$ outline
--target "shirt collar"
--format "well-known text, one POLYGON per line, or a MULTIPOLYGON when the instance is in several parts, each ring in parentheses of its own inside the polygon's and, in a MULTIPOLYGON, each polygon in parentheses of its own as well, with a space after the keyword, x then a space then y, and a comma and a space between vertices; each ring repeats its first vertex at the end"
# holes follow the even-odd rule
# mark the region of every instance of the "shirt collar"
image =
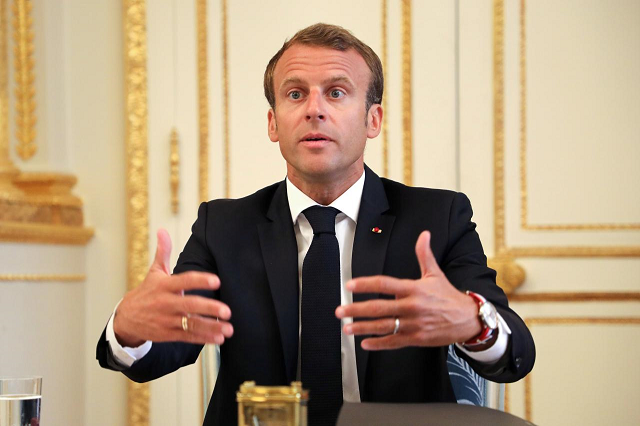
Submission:
MULTIPOLYGON (((337 209, 356 223, 358 215, 364 186, 365 174, 363 170, 362 175, 352 186, 329 205, 337 209)), ((292 183, 287 176, 286 180, 288 201, 293 223, 296 224, 300 213, 309 207, 321 204, 319 204, 305 194, 292 183)))

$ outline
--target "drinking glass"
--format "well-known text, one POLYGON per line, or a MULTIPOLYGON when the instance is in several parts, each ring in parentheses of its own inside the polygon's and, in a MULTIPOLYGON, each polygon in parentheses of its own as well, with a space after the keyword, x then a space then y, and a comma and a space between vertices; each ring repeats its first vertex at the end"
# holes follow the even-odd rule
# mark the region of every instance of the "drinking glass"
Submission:
POLYGON ((0 426, 39 426, 40 422, 41 398, 41 391, 42 377, 32 377, 30 378, 0 378, 0 426))

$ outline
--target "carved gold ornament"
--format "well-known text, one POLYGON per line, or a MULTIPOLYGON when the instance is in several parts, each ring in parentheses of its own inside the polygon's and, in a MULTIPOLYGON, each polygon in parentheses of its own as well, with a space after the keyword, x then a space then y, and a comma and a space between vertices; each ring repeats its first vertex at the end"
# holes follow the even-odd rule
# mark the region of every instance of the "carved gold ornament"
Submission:
MULTIPOLYGON (((387 0, 382 0, 381 21, 382 46, 381 49, 381 58, 383 70, 383 79, 386 85, 387 84, 388 78, 387 70, 388 58, 388 36, 387 13, 387 0)), ((382 134, 382 140, 383 176, 389 177, 388 141, 388 106, 387 97, 383 97, 382 102, 383 111, 382 134)))
POLYGON ((4 193, 11 192, 15 193, 18 192, 11 183, 12 180, 19 172, 11 160, 9 151, 10 147, 9 140, 9 107, 8 84, 8 50, 7 27, 7 0, 0 0, 0 192, 4 193))
POLYGON ((510 294, 516 289, 521 286, 525 279, 526 275, 524 269, 515 262, 513 258, 507 255, 499 255, 488 260, 488 266, 497 272, 497 284, 504 290, 506 294, 510 294))
POLYGON ((15 44, 14 50, 16 111, 16 137, 18 141, 16 148, 18 155, 24 160, 31 158, 35 153, 37 148, 35 142, 36 107, 35 98, 34 53, 34 34, 32 30, 32 0, 13 0, 13 36, 15 44))
POLYGON ((413 184, 412 134, 412 55, 411 51, 412 47, 411 28, 411 0, 402 0, 402 97, 403 119, 403 183, 410 186, 413 184))
MULTIPOLYGON (((123 0, 124 19, 123 20, 125 84, 125 129, 127 213, 127 245, 128 249, 127 280, 128 289, 133 289, 142 281, 147 271, 149 258, 148 249, 148 166, 147 143, 148 136, 147 123, 148 116, 147 99, 147 54, 146 31, 146 6, 144 0, 123 0)), ((141 384, 128 381, 128 399, 127 422, 128 426, 149 426, 149 384, 141 384)))
POLYGON ((224 185, 224 194, 225 198, 230 198, 230 131, 229 94, 228 49, 228 31, 227 0, 221 0, 222 24, 222 37, 223 75, 223 100, 224 110, 223 114, 224 124, 224 168, 225 172, 224 185))
POLYGON ((197 56, 198 105, 199 137, 199 201, 203 202, 208 200, 208 183, 209 175, 208 171, 209 143, 209 118, 208 95, 207 27, 207 4, 206 0, 196 0, 196 7, 197 56))
POLYGON ((178 134, 174 127, 171 132, 170 141, 170 179, 171 201, 171 208, 173 215, 178 214, 179 208, 179 188, 180 184, 179 167, 180 163, 179 146, 178 134))

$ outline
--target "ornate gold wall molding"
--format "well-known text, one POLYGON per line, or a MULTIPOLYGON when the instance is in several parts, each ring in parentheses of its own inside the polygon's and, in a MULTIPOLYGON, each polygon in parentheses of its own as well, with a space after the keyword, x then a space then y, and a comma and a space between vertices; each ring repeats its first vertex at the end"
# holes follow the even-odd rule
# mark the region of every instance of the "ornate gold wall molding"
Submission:
MULTIPOLYGON (((524 319, 526 324, 530 329, 535 325, 592 325, 596 324, 607 325, 640 325, 640 317, 573 317, 535 317, 524 319)), ((533 404, 532 397, 532 380, 533 371, 524 378, 525 400, 525 419, 533 423, 533 418, 532 408, 533 404)), ((507 389, 504 393, 507 394, 507 389)))
POLYGON ((33 69, 35 62, 33 57, 34 49, 34 34, 32 30, 33 19, 31 15, 32 7, 32 0, 13 0, 13 36, 15 44, 14 50, 16 111, 16 135, 18 142, 16 146, 16 151, 23 160, 27 160, 33 156, 37 149, 35 142, 36 107, 35 98, 35 78, 33 69))
MULTIPOLYGON (((381 51, 383 71, 383 78, 386 86, 388 82, 387 63, 388 65, 388 36, 387 13, 388 7, 387 0, 381 0, 381 34, 382 42, 381 51)), ((382 104, 383 110, 382 137, 382 142, 383 176, 388 178, 389 174, 388 145, 388 107, 387 96, 383 96, 382 104)))
MULTIPOLYGON (((520 257, 640 257, 640 246, 582 246, 534 247, 523 246, 507 247, 505 233, 506 226, 505 211, 505 202, 504 107, 504 0, 493 0, 493 77, 494 117, 493 121, 494 135, 494 220, 495 258, 489 262, 504 262, 505 258, 514 264, 507 267, 514 270, 519 268, 514 259, 520 257)), ((523 211, 521 218, 521 226, 529 231, 532 225, 526 223, 527 200, 526 195, 526 127, 526 35, 525 31, 526 21, 526 7, 525 0, 521 0, 520 6, 521 56, 520 60, 521 118, 520 158, 521 164, 521 199, 523 211)), ((570 225, 559 227, 543 225, 537 230, 604 230, 635 229, 636 224, 626 225, 611 224, 589 225, 570 225)), ((499 274, 498 278, 499 284, 501 279, 499 274)))
POLYGON ((640 292, 542 292, 538 293, 516 293, 509 296, 509 302, 640 302, 640 292))
POLYGON ((571 246, 567 247, 512 247, 507 250, 513 257, 640 257, 640 247, 608 246, 596 247, 598 246, 587 246, 583 247, 577 246, 571 246))
POLYGON ((52 173, 18 173, 12 176, 8 175, 0 176, 0 235, 0 241, 39 243, 68 244, 84 245, 93 237, 94 229, 83 226, 83 210, 82 201, 70 192, 78 179, 71 175, 52 173))
POLYGON ((505 230, 505 203, 504 174, 504 54, 504 7, 503 0, 494 0, 493 7, 493 113, 494 148, 494 228, 495 250, 497 255, 506 251, 505 230))
MULTIPOLYGON (((7 0, 0 0, 0 216, 0 241, 36 243, 71 244, 86 244, 93 235, 93 229, 83 227, 82 201, 70 192, 77 180, 73 175, 42 172, 21 173, 11 160, 10 156, 8 80, 8 53, 7 0)), ((15 0, 13 5, 16 77, 16 112, 18 144, 17 151, 22 158, 29 158, 35 153, 36 147, 33 142, 35 134, 35 109, 33 81, 33 37, 31 11, 32 5, 31 1, 15 0)))
POLYGON ((7 282, 15 281, 38 282, 79 282, 86 281, 86 274, 0 274, 0 281, 9 281, 7 282))
POLYGON ((227 0, 221 0, 222 26, 222 34, 223 86, 223 109, 224 137, 224 194, 225 198, 230 198, 230 124, 229 119, 230 115, 229 108, 229 88, 228 55, 228 27, 227 0))
POLYGON ((92 228, 85 228, 73 226, 51 225, 28 223, 4 222, 0 222, 0 241, 7 242, 40 243, 56 244, 85 245, 93 236, 94 232, 92 228))
POLYGON ((505 254, 501 254, 488 260, 488 266, 497 272, 497 284, 508 294, 510 294, 523 284, 526 276, 524 269, 514 261, 513 257, 505 254))
POLYGON ((625 230, 640 230, 640 223, 630 223, 568 224, 531 224, 528 220, 528 189, 527 166, 527 101, 526 44, 526 0, 520 0, 520 59, 519 63, 520 69, 520 118, 521 122, 520 131, 520 156, 521 228, 530 231, 602 231, 625 230))
POLYGON ((411 16, 411 0, 402 0, 402 87, 403 129, 403 180, 405 184, 411 186, 413 182, 412 136, 412 39, 411 16))
MULTIPOLYGON (((133 289, 142 281, 147 271, 149 258, 148 247, 148 164, 147 141, 148 137, 147 122, 148 118, 147 95, 147 77, 146 6, 144 0, 123 0, 123 10, 125 93, 125 140, 126 162, 127 222, 127 289, 133 289)), ((150 392, 149 385, 128 381, 128 401, 127 422, 128 426, 147 426, 149 422, 149 400, 150 392)))
POLYGON ((0 190, 6 191, 12 189, 12 185, 7 185, 1 186, 12 179, 18 172, 18 170, 10 159, 9 116, 8 75, 8 48, 7 25, 7 0, 0 0, 0 190))
POLYGON ((209 157, 209 118, 208 95, 208 62, 207 51, 208 47, 207 36, 207 0, 196 0, 196 7, 197 56, 198 105, 199 135, 199 201, 202 202, 209 200, 208 190, 209 170, 208 171, 209 157))
POLYGON ((179 198, 180 176, 179 174, 180 170, 179 165, 180 167, 179 141, 177 131, 174 127, 171 132, 170 139, 170 179, 171 201, 171 210, 174 215, 178 214, 179 210, 179 198))

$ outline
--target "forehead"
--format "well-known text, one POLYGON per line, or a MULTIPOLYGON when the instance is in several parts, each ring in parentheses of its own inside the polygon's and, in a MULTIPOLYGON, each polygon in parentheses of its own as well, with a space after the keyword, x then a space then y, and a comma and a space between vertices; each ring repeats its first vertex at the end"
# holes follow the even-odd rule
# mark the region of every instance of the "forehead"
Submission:
POLYGON ((322 47, 294 44, 283 53, 274 70, 274 85, 277 91, 282 81, 293 77, 310 81, 316 79, 323 81, 337 75, 344 75, 348 77, 358 86, 367 86, 370 78, 370 71, 364 59, 354 48, 343 51, 322 47))

